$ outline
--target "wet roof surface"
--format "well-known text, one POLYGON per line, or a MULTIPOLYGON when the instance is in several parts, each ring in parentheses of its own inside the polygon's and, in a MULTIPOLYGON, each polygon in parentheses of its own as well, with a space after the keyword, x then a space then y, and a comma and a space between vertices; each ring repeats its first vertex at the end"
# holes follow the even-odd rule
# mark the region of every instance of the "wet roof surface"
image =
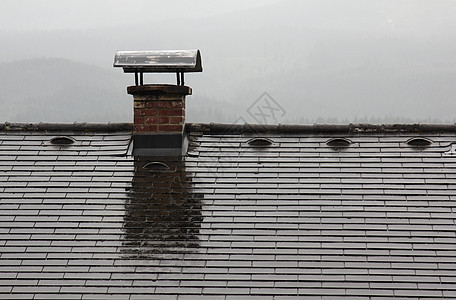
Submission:
POLYGON ((0 298, 151 299, 181 299, 198 298, 219 299, 256 298, 262 299, 305 298, 349 299, 410 298, 456 298, 456 179, 455 133, 329 133, 229 133, 191 132, 189 153, 185 158, 129 157, 130 131, 101 131, 53 132, 23 131, 0 131, 0 298), (433 141, 429 146, 412 146, 406 142, 418 135, 433 141), (67 135, 75 140, 71 145, 52 145, 50 139, 67 135), (328 146, 327 142, 335 138, 346 138, 351 142, 347 147, 328 146), (248 143, 254 136, 269 139, 273 144, 255 146, 248 143))

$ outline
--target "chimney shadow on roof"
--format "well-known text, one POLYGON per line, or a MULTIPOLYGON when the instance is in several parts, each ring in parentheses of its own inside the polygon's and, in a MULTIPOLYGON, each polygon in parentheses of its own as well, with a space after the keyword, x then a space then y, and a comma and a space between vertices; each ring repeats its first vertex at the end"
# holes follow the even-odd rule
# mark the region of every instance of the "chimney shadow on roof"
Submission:
POLYGON ((132 258, 138 259, 156 259, 165 255, 197 253, 200 245, 199 235, 202 219, 202 194, 193 191, 191 174, 186 171, 185 161, 181 156, 165 157, 156 157, 134 156, 134 174, 131 191, 125 204, 126 212, 124 218, 124 239, 122 243, 122 252, 132 258))

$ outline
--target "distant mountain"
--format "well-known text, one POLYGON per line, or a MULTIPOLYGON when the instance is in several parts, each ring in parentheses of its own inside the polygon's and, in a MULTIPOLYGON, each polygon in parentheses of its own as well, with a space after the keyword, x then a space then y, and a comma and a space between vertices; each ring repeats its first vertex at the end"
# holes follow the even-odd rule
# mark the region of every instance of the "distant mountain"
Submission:
POLYGON ((2 87, 0 91, 0 120, 18 122, 65 122, 82 121, 93 122, 126 121, 131 120, 132 110, 131 100, 125 91, 126 87, 125 78, 119 72, 59 58, 39 58, 0 64, 0 80, 2 87))
MULTIPOLYGON (((319 65, 320 67, 310 66, 278 71, 270 70, 254 76, 243 82, 231 78, 226 86, 234 88, 232 92, 237 101, 228 102, 223 100, 223 94, 218 97, 216 92, 209 94, 203 82, 194 91, 194 95, 187 97, 187 122, 222 122, 226 123, 239 122, 254 122, 247 110, 255 102, 262 92, 266 91, 282 106, 286 113, 278 122, 309 123, 325 121, 330 122, 353 122, 360 119, 381 122, 389 122, 393 120, 455 122, 456 118, 453 113, 456 109, 456 65, 417 66, 371 66, 335 67, 319 65)), ((109 70, 64 59, 32 59, 10 63, 0 64, 0 81, 2 85, 0 92, 0 122, 8 121, 13 122, 132 122, 132 96, 126 94, 126 87, 132 84, 130 76, 117 69, 109 70)))
MULTIPOLYGON (((132 85, 133 78, 132 74, 124 74, 121 69, 114 69, 110 70, 88 64, 60 58, 38 58, 0 64, 0 80, 2 88, 0 90, 0 122, 132 122, 133 111, 132 96, 126 93, 127 86, 132 85)), ((188 103, 187 122, 230 122, 231 118, 226 117, 222 107, 230 106, 225 103, 208 107, 207 103, 211 100, 201 95, 189 96, 188 103)))

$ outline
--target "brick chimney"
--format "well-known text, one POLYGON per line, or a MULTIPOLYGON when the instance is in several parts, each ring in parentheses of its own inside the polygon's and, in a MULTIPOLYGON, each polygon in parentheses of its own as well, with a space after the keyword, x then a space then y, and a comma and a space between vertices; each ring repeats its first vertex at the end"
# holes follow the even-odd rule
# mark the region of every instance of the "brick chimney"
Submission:
POLYGON ((191 95, 192 91, 190 87, 185 86, 167 85, 162 84, 156 85, 131 86, 127 88, 127 93, 133 95, 134 103, 134 134, 164 134, 175 133, 182 134, 185 121, 185 99, 186 95, 191 95))
POLYGON ((149 85, 131 86, 127 88, 127 93, 133 95, 134 105, 134 154, 139 155, 176 155, 181 154, 184 136, 185 112, 185 99, 187 95, 191 95, 192 91, 190 87, 165 84, 147 84, 149 85))
POLYGON ((202 72, 201 54, 199 50, 154 50, 150 51, 117 51, 114 60, 114 67, 122 67, 125 73, 135 73, 135 85, 127 88, 127 93, 133 95, 134 101, 133 155, 148 156, 170 156, 181 155, 185 153, 186 137, 184 133, 185 115, 185 97, 192 94, 192 89, 184 85, 184 73, 193 72, 202 72), (177 85, 163 84, 143 84, 143 73, 176 73, 177 85))

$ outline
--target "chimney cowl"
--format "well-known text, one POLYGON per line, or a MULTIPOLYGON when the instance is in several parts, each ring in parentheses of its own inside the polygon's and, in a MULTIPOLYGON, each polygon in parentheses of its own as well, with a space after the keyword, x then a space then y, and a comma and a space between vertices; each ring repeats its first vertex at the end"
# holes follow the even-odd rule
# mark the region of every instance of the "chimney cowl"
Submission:
POLYGON ((202 72, 203 68, 202 67, 201 55, 199 50, 150 50, 146 51, 117 51, 115 55, 113 67, 122 67, 125 73, 135 73, 135 85, 143 85, 143 73, 176 73, 177 83, 178 86, 184 86, 184 73, 193 72, 202 72))

